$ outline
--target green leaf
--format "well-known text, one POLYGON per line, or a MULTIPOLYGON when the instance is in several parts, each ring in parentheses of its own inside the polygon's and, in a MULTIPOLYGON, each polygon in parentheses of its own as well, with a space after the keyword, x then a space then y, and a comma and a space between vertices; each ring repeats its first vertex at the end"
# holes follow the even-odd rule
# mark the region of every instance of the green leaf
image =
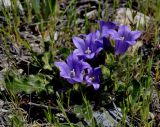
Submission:
POLYGON ((40 75, 35 75, 23 76, 16 74, 18 73, 12 72, 8 72, 7 76, 6 74, 5 77, 5 83, 8 90, 15 94, 19 92, 22 92, 23 91, 27 93, 30 93, 34 91, 39 92, 43 90, 45 90, 45 86, 49 83, 46 78, 45 76, 38 74, 40 75))
POLYGON ((103 65, 100 66, 102 71, 103 77, 105 79, 109 77, 110 77, 110 70, 106 67, 103 65))
POLYGON ((46 7, 46 8, 48 12, 48 16, 49 15, 51 14, 51 16, 54 12, 56 8, 56 0, 46 0, 46 4, 47 2, 46 7))
POLYGON ((34 11, 36 14, 40 14, 40 0, 32 0, 32 7, 34 11))
POLYGON ((139 82, 138 81, 134 79, 132 82, 133 86, 132 96, 134 100, 138 99, 138 98, 140 95, 141 86, 139 82))
POLYGON ((39 17, 40 16, 45 20, 46 20, 50 17, 48 16, 53 16, 56 9, 56 0, 42 0, 44 1, 36 0, 32 0, 32 8, 34 11, 37 17, 38 16, 39 17))
POLYGON ((67 58, 70 53, 70 50, 67 48, 60 48, 59 50, 59 54, 62 54, 65 60, 67 58))
POLYGON ((106 54, 106 56, 105 63, 110 66, 113 66, 114 62, 115 64, 115 59, 113 54, 109 53, 111 54, 106 54))
POLYGON ((50 52, 45 52, 43 57, 42 58, 42 62, 43 60, 44 64, 43 68, 48 70, 52 70, 52 67, 50 65, 50 59, 51 55, 50 52))

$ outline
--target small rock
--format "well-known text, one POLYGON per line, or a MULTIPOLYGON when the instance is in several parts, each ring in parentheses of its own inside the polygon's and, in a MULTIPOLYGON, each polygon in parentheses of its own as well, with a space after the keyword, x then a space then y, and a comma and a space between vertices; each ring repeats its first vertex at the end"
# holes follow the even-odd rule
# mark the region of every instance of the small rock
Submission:
POLYGON ((5 8, 7 8, 11 7, 11 1, 9 0, 0 0, 0 7, 2 7, 4 5, 5 8))
POLYGON ((115 21, 119 23, 120 24, 127 25, 136 24, 136 26, 140 26, 138 25, 144 26, 148 24, 151 19, 150 17, 143 14, 139 12, 136 12, 135 10, 127 8, 119 8, 118 10, 117 8, 115 19, 115 21))
MULTIPOLYGON (((0 10, 1 10, 3 6, 7 9, 10 9, 12 7, 12 3, 11 0, 0 0, 0 10)), ((20 10, 21 14, 24 14, 24 11, 22 6, 19 0, 17 0, 17 6, 20 10)))
POLYGON ((49 35, 45 37, 44 40, 46 42, 50 41, 51 39, 50 35, 49 35))
MULTIPOLYGON (((118 125, 119 121, 121 121, 122 117, 123 117, 121 109, 117 107, 114 108, 105 110, 105 108, 103 112, 98 111, 94 112, 93 111, 93 115, 96 120, 98 124, 100 124, 105 127, 116 127, 114 126, 118 125)), ((128 126, 130 125, 130 121, 128 117, 127 116, 125 122, 128 126)))
POLYGON ((84 24, 85 20, 83 19, 78 18, 76 21, 76 24, 84 24))
POLYGON ((56 31, 54 35, 54 41, 57 41, 58 39, 58 35, 60 34, 56 31))
POLYGON ((114 127, 118 122, 114 120, 112 116, 110 115, 108 111, 106 111, 102 113, 100 112, 94 112, 93 115, 95 118, 98 124, 100 124, 104 126, 105 127, 114 127))
POLYGON ((95 0, 79 0, 77 3, 77 5, 89 4, 87 3, 93 4, 98 6, 100 2, 101 1, 95 0))
MULTIPOLYGON (((3 71, 0 71, 0 81, 3 80, 3 71)), ((0 89, 1 89, 1 88, 0 87, 0 89)))
POLYGON ((38 44, 31 43, 30 45, 32 49, 32 51, 36 53, 41 54, 44 52, 44 49, 42 48, 43 47, 38 44))
POLYGON ((149 112, 149 118, 147 119, 152 120, 156 119, 155 118, 155 115, 153 113, 149 112))
POLYGON ((91 11, 87 13, 86 12, 86 17, 89 19, 96 19, 96 18, 98 14, 97 10, 92 10, 94 11, 91 11))

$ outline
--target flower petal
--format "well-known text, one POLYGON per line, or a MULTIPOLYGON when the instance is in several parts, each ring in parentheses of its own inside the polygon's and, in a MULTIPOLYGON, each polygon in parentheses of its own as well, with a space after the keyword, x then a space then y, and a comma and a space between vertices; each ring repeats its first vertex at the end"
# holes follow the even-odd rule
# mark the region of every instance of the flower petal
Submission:
POLYGON ((140 37, 142 33, 141 31, 132 31, 131 33, 130 31, 131 40, 134 41, 140 37))
POLYGON ((106 31, 105 35, 101 35, 104 37, 108 37, 113 39, 116 40, 120 39, 120 37, 117 31, 112 29, 110 29, 106 31))
POLYGON ((95 67, 97 68, 92 69, 94 68, 87 69, 88 73, 88 75, 86 75, 85 79, 86 83, 90 86, 91 85, 93 85, 94 89, 98 90, 97 89, 99 88, 99 84, 100 80, 99 77, 101 73, 101 71, 100 67, 95 67))
POLYGON ((125 41, 119 40, 117 40, 115 46, 115 54, 117 55, 122 54, 126 52, 129 46, 129 44, 124 42, 125 41))
POLYGON ((90 53, 92 54, 87 54, 84 56, 88 59, 90 59, 94 58, 95 54, 96 53, 90 53))
POLYGON ((77 56, 75 55, 77 54, 71 53, 67 58, 67 60, 66 60, 69 67, 72 68, 75 66, 75 62, 76 64, 79 60, 77 56))
POLYGON ((89 65, 91 64, 86 63, 88 62, 81 61, 83 66, 82 69, 90 69, 93 68, 89 65))
POLYGON ((78 37, 73 37, 72 39, 74 44, 79 50, 84 51, 85 49, 85 45, 84 40, 78 37))
POLYGON ((115 23, 111 22, 106 22, 102 20, 99 21, 100 25, 100 28, 102 35, 105 35, 108 29, 116 29, 116 27, 117 27, 115 23))
POLYGON ((70 71, 70 69, 68 65, 64 62, 57 62, 53 63, 56 64, 54 65, 60 69, 60 76, 65 78, 69 78, 70 76, 69 77, 70 71))
POLYGON ((76 55, 79 56, 84 55, 84 54, 81 50, 77 49, 76 49, 72 52, 76 55))
POLYGON ((125 25, 121 26, 120 26, 118 30, 118 33, 120 36, 127 37, 128 35, 131 31, 129 27, 125 25))
POLYGON ((68 82, 72 84, 76 83, 76 81, 71 78, 70 78, 66 80, 68 81, 68 82))
POLYGON ((102 46, 103 48, 103 44, 101 42, 97 41, 92 45, 92 51, 97 54, 103 49, 102 46))
POLYGON ((72 79, 75 81, 81 83, 83 82, 83 75, 81 74, 72 79))
POLYGON ((100 75, 101 73, 101 68, 100 67, 96 67, 95 69, 94 67, 94 71, 95 75, 100 75))
POLYGON ((93 43, 100 38, 100 31, 96 30, 96 31, 92 33, 92 37, 91 40, 93 43))
POLYGON ((96 83, 94 83, 92 84, 95 90, 98 90, 100 86, 100 84, 96 83))
POLYGON ((136 44, 136 41, 125 41, 129 44, 132 45, 132 46, 136 44))
POLYGON ((85 80, 88 85, 92 85, 93 84, 91 80, 90 81, 90 76, 87 75, 85 78, 85 80))
POLYGON ((90 45, 92 41, 92 34, 94 33, 88 33, 90 34, 86 35, 85 41, 85 45, 86 47, 90 46, 90 45))
POLYGON ((112 48, 112 46, 109 39, 105 37, 103 37, 103 46, 106 51, 107 49, 112 48))

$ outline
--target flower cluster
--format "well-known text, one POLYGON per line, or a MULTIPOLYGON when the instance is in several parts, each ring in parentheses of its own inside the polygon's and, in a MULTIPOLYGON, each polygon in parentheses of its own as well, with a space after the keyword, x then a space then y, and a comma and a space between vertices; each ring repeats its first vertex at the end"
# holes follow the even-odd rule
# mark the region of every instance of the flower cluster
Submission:
POLYGON ((99 21, 100 26, 100 30, 97 30, 86 35, 82 35, 81 37, 73 37, 72 39, 74 44, 76 48, 68 57, 66 61, 67 62, 55 62, 55 66, 59 68, 60 70, 60 76, 66 79, 67 79, 68 82, 72 84, 77 83, 84 83, 90 86, 91 85, 93 86, 96 91, 100 86, 100 76, 101 72, 100 67, 92 68, 92 67, 89 63, 85 62, 90 59, 94 59, 100 51, 110 47, 114 48, 115 54, 118 55, 125 53, 129 47, 135 44, 137 39, 140 37, 141 33, 140 31, 132 31, 129 27, 124 25, 120 26, 113 22, 107 22, 100 20, 102 21, 99 21), (111 45, 111 41, 115 41, 115 45, 111 45))
POLYGON ((81 61, 76 54, 73 53, 69 55, 66 61, 67 62, 55 62, 55 66, 57 66, 60 70, 60 76, 66 79, 67 79, 68 82, 72 84, 77 83, 87 83, 89 85, 93 85, 94 89, 98 89, 100 85, 99 86, 100 79, 99 81, 100 72, 101 72, 99 67, 95 68, 93 68, 86 62, 82 59, 81 61), (85 72, 86 69, 86 74, 85 72))

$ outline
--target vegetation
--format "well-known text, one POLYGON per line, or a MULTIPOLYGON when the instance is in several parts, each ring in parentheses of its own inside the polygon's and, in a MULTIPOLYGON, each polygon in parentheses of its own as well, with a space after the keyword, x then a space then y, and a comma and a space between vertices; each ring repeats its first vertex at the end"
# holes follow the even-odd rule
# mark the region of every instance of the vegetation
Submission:
POLYGON ((156 127, 160 126, 160 70, 160 22, 160 0, 154 2, 151 0, 145 0, 145 2, 134 0, 126 1, 124 6, 129 9, 133 9, 130 18, 135 19, 137 15, 142 15, 141 19, 136 22, 127 17, 127 21, 123 22, 125 24, 119 24, 119 21, 116 21, 116 12, 124 3, 119 0, 113 0, 113 2, 104 1, 104 5, 102 1, 96 2, 92 1, 86 2, 81 2, 74 0, 67 1, 45 0, 26 0, 22 1, 12 0, 9 7, 3 2, 0 12, 0 55, 1 59, 0 66, 0 83, 1 89, 0 98, 3 103, 1 108, 7 112, 3 116, 5 120, 1 120, 1 124, 5 126, 22 127, 37 127, 41 126, 52 127, 101 127, 105 126, 156 127), (94 38, 98 45, 90 44, 91 38, 88 44, 86 37, 94 38), (121 36, 117 31, 121 31, 118 29, 129 30, 129 32, 121 36), (113 23, 114 27, 106 30, 107 23, 113 23), (94 56, 90 55, 90 45, 92 45, 94 56), (74 56, 75 48, 80 55, 74 56), (122 41, 122 46, 117 47, 119 41, 122 41), (97 36, 97 31, 105 36, 97 36), (75 63, 71 67, 69 62, 75 63), (76 77, 76 70, 80 71, 76 77), (96 11, 91 9, 96 7, 96 11), (128 44, 126 48, 123 44, 128 44), (85 47, 84 51, 80 50, 85 47), (134 35, 128 38, 129 35, 134 35), (85 42, 81 43, 82 39, 85 42), (84 47, 79 44, 84 44, 84 47), (101 69, 101 75, 99 72, 101 69))

